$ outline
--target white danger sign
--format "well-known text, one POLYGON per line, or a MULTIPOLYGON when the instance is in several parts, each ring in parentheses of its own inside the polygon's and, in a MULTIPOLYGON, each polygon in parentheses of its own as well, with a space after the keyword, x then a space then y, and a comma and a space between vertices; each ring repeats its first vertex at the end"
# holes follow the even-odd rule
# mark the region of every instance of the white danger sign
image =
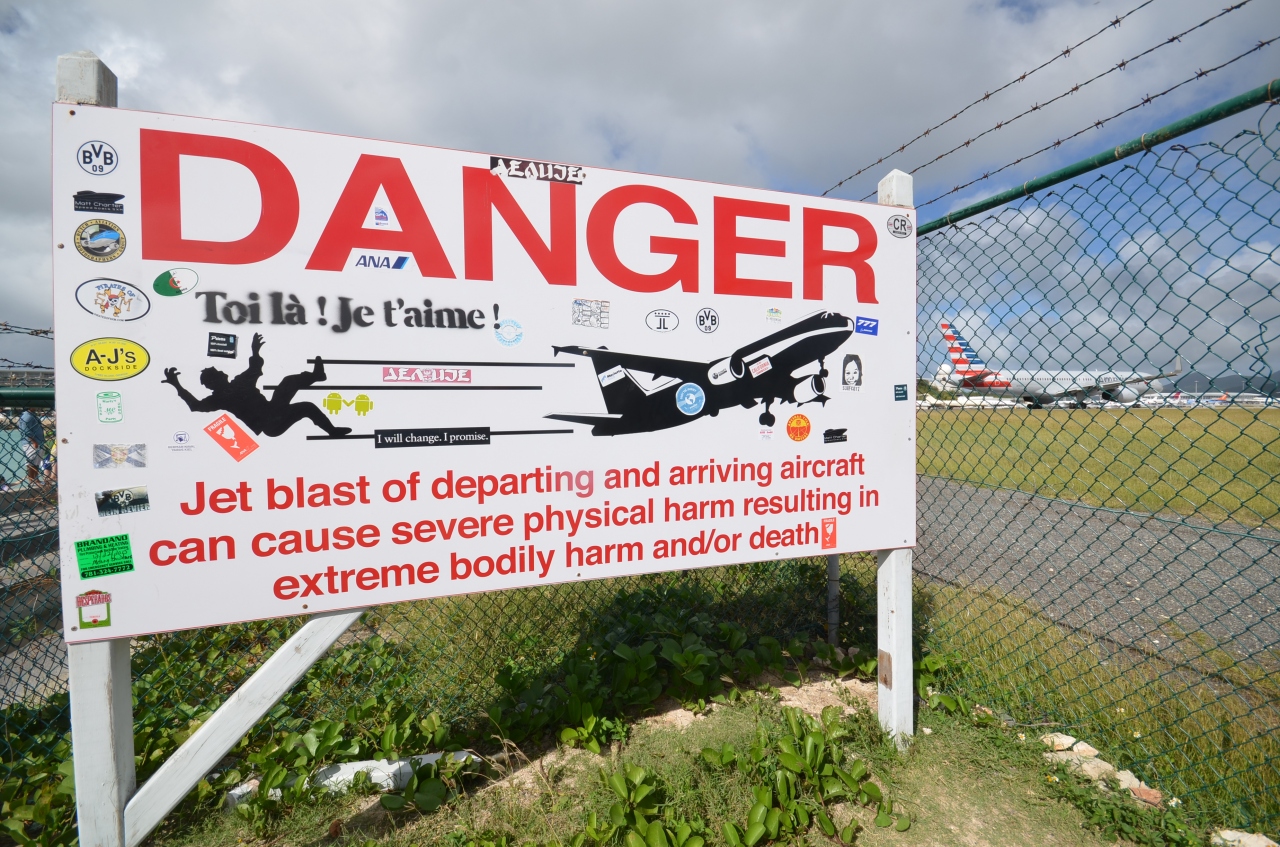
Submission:
POLYGON ((53 110, 54 279, 62 577, 68 641, 110 638, 465 593, 732 563, 908 546, 914 544, 915 241, 893 236, 893 208, 540 161, 125 110, 56 105, 53 110), (77 610, 88 595, 110 597, 110 611, 81 626, 77 610), (103 462, 105 453, 144 460, 103 462))

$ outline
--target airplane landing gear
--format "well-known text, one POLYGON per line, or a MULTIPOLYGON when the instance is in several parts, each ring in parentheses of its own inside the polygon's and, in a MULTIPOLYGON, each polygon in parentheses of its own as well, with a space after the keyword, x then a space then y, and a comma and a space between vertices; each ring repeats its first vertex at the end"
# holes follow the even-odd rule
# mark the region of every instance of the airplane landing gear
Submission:
POLYGON ((759 417, 759 422, 762 426, 769 427, 773 427, 776 422, 776 417, 769 411, 770 401, 765 402, 765 410, 759 417))
POLYGON ((829 376, 829 372, 825 366, 825 357, 821 357, 823 358, 819 358, 819 362, 820 370, 818 376, 823 379, 825 379, 829 376))

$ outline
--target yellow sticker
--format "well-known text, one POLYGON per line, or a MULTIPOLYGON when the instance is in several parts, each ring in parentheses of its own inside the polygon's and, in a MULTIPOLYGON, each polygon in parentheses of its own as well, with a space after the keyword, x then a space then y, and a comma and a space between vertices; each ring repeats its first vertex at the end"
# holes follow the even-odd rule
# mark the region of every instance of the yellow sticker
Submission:
POLYGON ((106 337, 83 342, 71 354, 71 362, 76 371, 82 375, 95 380, 112 381, 127 379, 137 375, 146 369, 150 361, 148 351, 138 343, 118 337, 106 337))

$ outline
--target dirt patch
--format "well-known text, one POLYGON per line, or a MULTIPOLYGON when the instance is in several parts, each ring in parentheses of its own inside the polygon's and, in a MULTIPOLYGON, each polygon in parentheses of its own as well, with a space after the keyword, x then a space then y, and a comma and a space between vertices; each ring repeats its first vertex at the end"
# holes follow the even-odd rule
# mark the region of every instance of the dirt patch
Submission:
POLYGON ((672 728, 683 730, 692 725, 694 721, 705 718, 705 714, 696 714, 684 708, 679 701, 670 697, 666 697, 654 704, 655 713, 642 718, 639 722, 642 726, 657 728, 672 728))
POLYGON ((822 711, 829 706, 836 706, 846 713, 853 711, 855 703, 862 702, 874 713, 877 709, 877 685, 872 682, 851 679, 841 681, 827 680, 807 682, 799 688, 786 684, 778 688, 781 702, 785 705, 796 707, 816 717, 821 715, 822 711))
POLYGON ((480 790, 481 793, 504 788, 514 788, 523 791, 539 792, 573 788, 572 765, 584 756, 596 758, 594 754, 579 748, 556 747, 530 759, 512 745, 505 754, 488 758, 491 764, 504 774, 480 790))

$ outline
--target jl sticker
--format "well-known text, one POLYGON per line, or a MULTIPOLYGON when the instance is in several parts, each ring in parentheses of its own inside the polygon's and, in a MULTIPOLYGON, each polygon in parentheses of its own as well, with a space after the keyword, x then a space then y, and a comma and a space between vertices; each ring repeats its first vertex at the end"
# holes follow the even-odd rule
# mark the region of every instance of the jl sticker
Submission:
POLYGON ((146 486, 133 487, 103 491, 95 493, 95 502, 99 516, 104 517, 149 510, 149 500, 146 486))
POLYGON ((131 551, 130 538, 128 533, 83 540, 75 542, 75 552, 77 565, 81 579, 87 579, 135 571, 131 551))

